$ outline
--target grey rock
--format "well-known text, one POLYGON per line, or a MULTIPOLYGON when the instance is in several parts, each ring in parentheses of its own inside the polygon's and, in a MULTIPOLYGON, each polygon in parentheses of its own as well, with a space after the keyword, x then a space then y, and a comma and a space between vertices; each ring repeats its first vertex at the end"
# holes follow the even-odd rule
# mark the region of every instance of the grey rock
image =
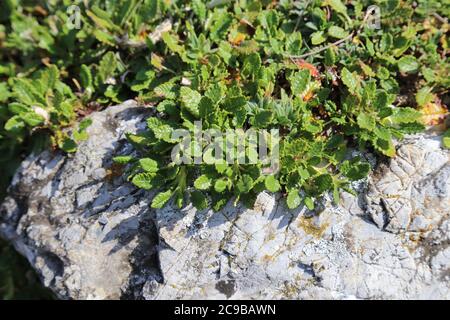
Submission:
POLYGON ((356 183, 357 197, 343 192, 341 203, 335 207, 327 197, 322 204, 323 212, 311 212, 303 207, 288 211, 279 196, 261 192, 253 210, 230 204, 217 213, 208 210, 198 211, 190 205, 180 210, 172 206, 157 210, 150 209, 149 204, 154 193, 138 190, 128 183, 112 163, 112 156, 135 152, 125 139, 125 133, 140 131, 145 127, 144 119, 151 113, 129 101, 92 115, 93 125, 88 129, 89 137, 73 155, 46 152, 28 157, 15 176, 8 196, 0 207, 0 235, 10 241, 30 262, 42 278, 43 283, 64 299, 351 299, 450 299, 450 186, 449 153, 440 148, 438 137, 420 135, 408 138, 398 146, 398 156, 385 165, 381 164, 370 178, 356 183))

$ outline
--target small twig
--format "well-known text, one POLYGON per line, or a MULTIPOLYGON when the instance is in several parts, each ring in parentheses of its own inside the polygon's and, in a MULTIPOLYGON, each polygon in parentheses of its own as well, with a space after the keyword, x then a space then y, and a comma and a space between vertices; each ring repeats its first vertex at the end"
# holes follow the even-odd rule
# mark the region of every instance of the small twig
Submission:
POLYGON ((353 37, 354 33, 353 32, 344 38, 332 43, 328 45, 315 50, 305 54, 301 55, 289 55, 289 58, 294 59, 301 59, 309 56, 314 55, 327 49, 331 47, 340 45, 341 44, 349 39, 353 37))
POLYGON ((435 12, 433 12, 432 15, 438 20, 442 23, 444 23, 444 24, 448 22, 448 19, 446 18, 444 18, 437 13, 435 12))

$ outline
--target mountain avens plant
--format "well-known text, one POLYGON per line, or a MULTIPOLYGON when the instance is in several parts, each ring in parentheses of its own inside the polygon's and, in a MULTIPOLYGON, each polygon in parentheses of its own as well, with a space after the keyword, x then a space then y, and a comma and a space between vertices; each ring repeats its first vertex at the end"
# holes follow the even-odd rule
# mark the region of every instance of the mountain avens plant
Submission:
MULTIPOLYGON (((4 81, 0 85, 0 142, 3 191, 20 160, 31 151, 49 147, 75 152, 79 142, 87 138, 85 130, 91 123, 83 117, 94 111, 133 98, 154 111, 145 134, 127 136, 139 152, 140 157, 119 156, 114 160, 128 167, 127 176, 139 188, 158 190, 151 206, 160 208, 173 199, 179 207, 190 201, 199 209, 210 207, 217 210, 231 199, 251 205, 260 191, 281 192, 290 209, 303 204, 312 209, 317 198, 330 191, 338 202, 340 189, 351 191, 350 183, 366 176, 371 169, 362 156, 351 156, 350 150, 371 151, 383 157, 394 157, 396 153, 394 139, 401 139, 404 134, 420 132, 428 124, 442 123, 447 113, 449 79, 448 38, 448 7, 441 1, 360 0, 260 1, 95 0, 89 1, 50 0, 46 1, 4 0, 0 5, 0 75, 4 81), (225 132, 236 129, 269 133, 276 129, 277 139, 265 136, 269 144, 269 155, 277 151, 277 167, 273 168, 263 161, 251 161, 253 149, 248 146, 241 150, 227 148, 228 138, 220 140, 226 154, 239 155, 245 161, 209 161, 217 155, 205 152, 209 141, 195 139, 196 125, 200 121, 204 132, 210 130, 225 132), (202 161, 177 163, 171 155, 181 140, 173 135, 181 129, 192 135, 192 142, 183 152, 202 161)), ((442 144, 448 147, 448 133, 442 144)))
MULTIPOLYGON (((79 142, 87 139, 86 129, 92 123, 86 115, 132 98, 153 111, 145 133, 127 136, 136 149, 135 157, 118 155, 114 160, 126 168, 126 176, 135 186, 156 192, 152 207, 160 208, 172 201, 180 207, 190 201, 199 209, 212 208, 217 211, 231 199, 252 205, 258 193, 264 190, 280 192, 289 209, 304 205, 312 210, 317 199, 328 193, 338 202, 340 190, 351 192, 352 181, 363 179, 372 169, 365 159, 365 151, 383 158, 396 157, 395 140, 431 125, 444 131, 442 146, 450 149, 450 130, 445 127, 449 101, 449 2, 439 0, 261 0, 1 0, 0 8, 0 201, 16 169, 27 154, 48 148, 70 153, 80 147, 79 142), (255 146, 256 140, 267 142, 267 162, 255 146), (213 133, 222 133, 211 148, 213 133), (216 160, 219 148, 225 160, 216 160)), ((0 298, 15 298, 27 286, 8 270, 22 270, 10 259, 3 259, 0 265, 0 298)))

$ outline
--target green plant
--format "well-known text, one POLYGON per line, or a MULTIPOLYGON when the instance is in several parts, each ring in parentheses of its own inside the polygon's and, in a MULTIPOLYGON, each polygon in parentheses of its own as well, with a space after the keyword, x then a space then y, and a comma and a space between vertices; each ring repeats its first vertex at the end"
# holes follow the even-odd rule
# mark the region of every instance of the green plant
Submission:
MULTIPOLYGON (((153 203, 153 207, 161 207, 172 198, 180 206, 189 198, 199 209, 211 206, 217 210, 231 198, 251 205, 260 190, 281 191, 291 209, 303 203, 313 209, 314 200, 331 191, 337 201, 340 189, 348 190, 351 182, 365 176, 371 168, 362 157, 351 157, 350 149, 368 150, 387 157, 395 156, 394 139, 422 130, 425 125, 442 123, 447 114, 449 80, 448 35, 449 7, 445 1, 431 0, 337 0, 281 1, 131 0, 2 0, 0 4, 0 180, 0 200, 20 161, 30 153, 47 147, 73 152, 86 135, 90 121, 82 119, 92 112, 131 98, 155 110, 155 116, 148 120, 148 133, 128 136, 139 151, 139 158, 117 157, 119 163, 128 164, 130 181, 141 188, 160 190, 153 203), (201 120, 204 128, 222 131, 236 128, 264 130, 279 129, 280 170, 274 176, 263 162, 251 164, 192 164, 177 166, 171 164, 170 151, 179 142, 171 138, 172 132, 180 128, 194 134, 196 120, 201 120), (372 3, 380 7, 380 28, 372 28, 365 11, 372 3), (80 17, 79 29, 71 23, 80 17), (71 5, 78 6, 79 11, 67 10, 71 5)), ((203 146, 193 143, 191 153, 195 156, 203 146)), ((447 130, 442 145, 449 146, 447 130)))
MULTIPOLYGON (((160 208, 172 198, 181 207, 188 197, 197 208, 204 209, 211 203, 216 211, 232 198, 251 204, 262 190, 285 193, 288 207, 293 209, 303 203, 312 209, 316 198, 330 191, 338 202, 340 188, 349 191, 350 182, 365 177, 370 170, 369 164, 358 157, 348 158, 348 147, 373 150, 389 157, 395 156, 394 138, 400 139, 405 133, 415 133, 424 129, 421 112, 398 100, 403 90, 417 90, 402 79, 414 76, 414 86, 432 83, 443 88, 448 86, 447 79, 438 69, 434 69, 424 48, 423 37, 443 36, 442 30, 429 33, 416 23, 425 17, 401 1, 380 1, 384 28, 379 30, 370 29, 366 24, 363 1, 347 7, 340 1, 312 1, 306 8, 302 4, 284 1, 278 3, 249 1, 225 5, 209 9, 199 1, 194 1, 193 11, 185 21, 177 21, 175 30, 163 34, 164 47, 152 56, 158 56, 158 68, 151 73, 144 70, 148 83, 152 79, 168 79, 151 90, 143 90, 144 97, 153 103, 159 115, 148 120, 148 132, 141 135, 130 135, 129 139, 142 153, 145 158, 118 157, 117 162, 130 164, 130 179, 138 188, 163 190, 153 199, 152 207, 160 208), (238 128, 279 128, 281 133, 280 150, 281 171, 276 175, 263 175, 264 164, 228 164, 177 165, 169 159, 170 151, 180 140, 172 139, 170 134, 181 128, 189 130, 194 137, 194 121, 202 120, 203 127, 224 130, 238 128), (335 45, 335 39, 347 40, 340 47, 335 45), (430 78, 418 73, 419 67, 425 72, 430 72, 430 78), (314 45, 325 44, 316 51, 314 45)), ((193 143, 192 154, 206 146, 193 143)), ((446 44, 438 39, 434 48, 446 44)), ((449 64, 445 54, 439 61, 449 64)))

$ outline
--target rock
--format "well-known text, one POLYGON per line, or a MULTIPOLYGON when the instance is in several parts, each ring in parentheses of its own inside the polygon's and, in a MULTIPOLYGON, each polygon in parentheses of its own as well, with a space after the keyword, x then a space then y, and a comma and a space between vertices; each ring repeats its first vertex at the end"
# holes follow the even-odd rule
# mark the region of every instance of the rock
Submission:
POLYGON ((45 152, 28 157, 15 176, 8 196, 0 208, 0 235, 13 243, 17 250, 26 256, 43 280, 59 297, 67 299, 303 299, 377 299, 450 298, 449 152, 441 150, 438 138, 425 135, 410 137, 399 146, 398 157, 379 167, 370 179, 358 182, 358 196, 342 193, 341 205, 335 206, 326 200, 320 213, 309 212, 303 207, 293 210, 286 209, 279 197, 266 193, 259 194, 254 210, 230 204, 217 213, 208 210, 198 211, 190 205, 180 210, 170 206, 157 210, 150 209, 149 204, 154 193, 136 189, 124 179, 118 167, 113 165, 111 160, 114 155, 132 153, 133 149, 126 141, 124 133, 142 130, 145 126, 143 119, 149 115, 148 111, 130 101, 91 115, 94 123, 88 128, 89 139, 81 144, 76 153, 68 156, 58 153, 45 152))
POLYGON ((397 156, 387 165, 382 165, 372 177, 373 181, 367 194, 368 212, 377 226, 388 231, 398 233, 402 231, 428 231, 433 229, 449 214, 450 196, 450 168, 449 153, 440 148, 440 137, 428 138, 418 137, 404 142, 397 152, 397 156))

